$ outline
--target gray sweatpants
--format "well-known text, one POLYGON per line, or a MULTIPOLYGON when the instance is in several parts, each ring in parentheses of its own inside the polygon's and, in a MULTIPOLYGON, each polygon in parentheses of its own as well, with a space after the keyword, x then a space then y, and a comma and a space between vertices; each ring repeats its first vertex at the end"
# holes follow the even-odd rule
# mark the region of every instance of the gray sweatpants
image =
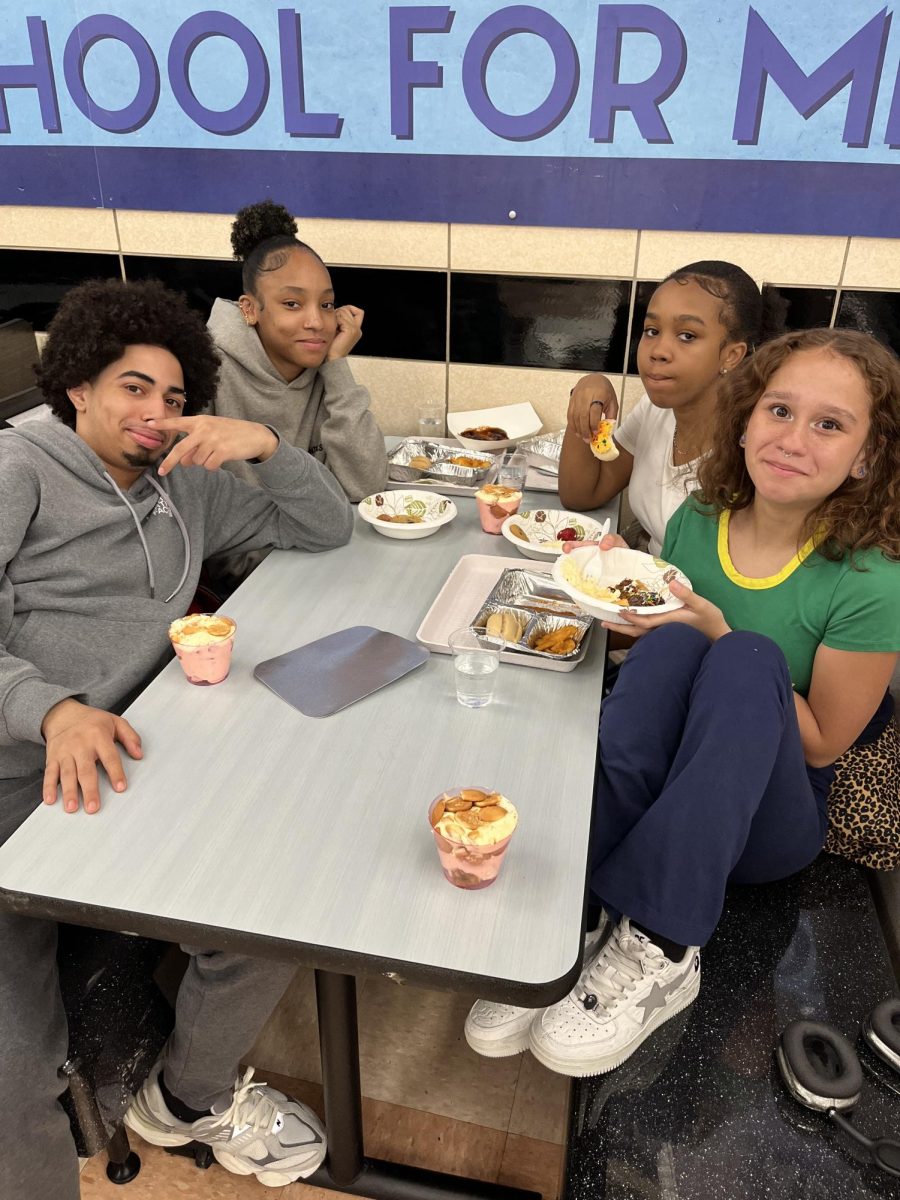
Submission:
MULTIPOLYGON (((5 1200, 79 1200, 77 1157, 66 1116, 58 1101, 66 1085, 60 1069, 68 1054, 67 1025, 60 994, 56 962, 57 924, 0 913, 0 1199, 5 1200)), ((296 970, 294 964, 186 947, 190 960, 176 1001, 176 1023, 166 1051, 165 1077, 171 1091, 193 1109, 207 1109, 229 1097, 239 1063, 251 1047, 296 970)), ((39 783, 0 798, 0 844, 36 805, 39 783)))

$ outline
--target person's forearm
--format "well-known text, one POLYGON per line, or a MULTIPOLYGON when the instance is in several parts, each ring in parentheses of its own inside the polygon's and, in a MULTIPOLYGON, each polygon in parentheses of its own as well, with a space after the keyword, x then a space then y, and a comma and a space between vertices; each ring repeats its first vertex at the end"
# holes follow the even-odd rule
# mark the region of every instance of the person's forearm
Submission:
POLYGON ((821 767, 830 765, 846 747, 841 748, 836 754, 834 748, 829 746, 810 706, 804 698, 794 692, 794 699, 805 760, 810 766, 821 767))

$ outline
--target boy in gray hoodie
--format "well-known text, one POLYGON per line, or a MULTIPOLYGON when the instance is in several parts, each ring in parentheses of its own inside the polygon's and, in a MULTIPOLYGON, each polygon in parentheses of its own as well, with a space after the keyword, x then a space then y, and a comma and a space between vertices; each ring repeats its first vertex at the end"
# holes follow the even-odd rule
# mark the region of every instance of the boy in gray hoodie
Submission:
MULTIPOLYGON (((335 479, 318 462, 259 423, 196 414, 214 396, 219 360, 205 327, 180 297, 155 283, 97 282, 70 291, 50 328, 38 377, 56 419, 0 432, 0 844, 41 801, 54 804, 60 792, 65 810, 99 810, 98 771, 104 770, 116 792, 127 787, 119 746, 135 759, 142 756, 139 734, 118 714, 169 656, 168 625, 187 612, 206 556, 272 547, 324 550, 349 540, 353 512, 335 479), (256 487, 218 468, 235 459, 249 464, 256 487)), ((280 1184, 311 1174, 325 1157, 325 1133, 315 1113, 272 1089, 236 1077, 237 1068, 291 978, 293 966, 212 951, 193 951, 177 1003, 177 1022, 163 1062, 156 1065, 127 1119, 149 1141, 168 1146, 196 1139, 267 1183, 280 1184)), ((55 924, 0 913, 0 1196, 24 1200, 76 1200, 79 1191, 75 1150, 58 1097, 68 1038, 55 969, 55 924)))

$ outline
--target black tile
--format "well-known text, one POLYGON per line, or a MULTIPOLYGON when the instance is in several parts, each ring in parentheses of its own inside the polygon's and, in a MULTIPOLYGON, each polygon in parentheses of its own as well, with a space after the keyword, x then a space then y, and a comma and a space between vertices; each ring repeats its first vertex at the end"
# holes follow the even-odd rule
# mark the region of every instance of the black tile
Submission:
POLYGON ((337 304, 351 303, 364 309, 363 338, 353 352, 361 355, 444 362, 446 353, 447 276, 445 272, 342 266, 330 267, 337 304))
POLYGON ((769 297, 773 295, 780 297, 785 306, 784 323, 784 330, 799 330, 830 326, 836 293, 835 289, 828 289, 793 287, 777 287, 773 285, 765 285, 763 289, 764 296, 769 297))
POLYGON ((28 321, 36 331, 45 331, 64 295, 73 287, 87 280, 98 278, 120 278, 119 256, 112 254, 20 250, 0 250, 0 323, 18 318, 28 321))
POLYGON ((156 279, 184 295, 192 307, 207 319, 216 297, 235 300, 241 295, 241 265, 235 261, 133 256, 124 256, 126 278, 130 280, 156 279))
MULTIPOLYGON (((445 356, 446 276, 443 272, 341 266, 329 268, 334 286, 337 304, 351 303, 365 310, 363 337, 355 352, 368 356, 443 361, 445 356)), ((210 260, 125 256, 125 266, 127 278, 156 278, 186 295, 191 305, 207 318, 216 297, 236 300, 242 292, 240 263, 221 260, 210 260)))
POLYGON ((837 327, 859 330, 868 333, 900 355, 900 292, 843 291, 841 297, 836 322, 837 327))
POLYGON ((451 319, 450 358, 454 362, 618 372, 623 369, 630 288, 630 282, 612 280, 570 279, 453 273, 451 283, 451 319))
POLYGON ((637 285, 633 320, 628 351, 628 359, 627 374, 632 375, 638 375, 637 360, 637 350, 642 334, 646 312, 653 294, 659 285, 659 281, 640 281, 637 285))

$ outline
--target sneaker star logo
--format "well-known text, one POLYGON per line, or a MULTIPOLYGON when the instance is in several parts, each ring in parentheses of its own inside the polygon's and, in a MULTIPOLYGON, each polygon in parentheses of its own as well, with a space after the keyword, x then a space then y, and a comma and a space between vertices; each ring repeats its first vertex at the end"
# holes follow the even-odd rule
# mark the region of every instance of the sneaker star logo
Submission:
POLYGON ((655 1011, 665 1008, 671 998, 696 970, 695 957, 684 972, 672 981, 665 990, 658 982, 654 983, 643 1002, 635 1004, 635 1008, 643 1008, 643 1015, 641 1021, 642 1026, 646 1024, 649 1018, 655 1011))

